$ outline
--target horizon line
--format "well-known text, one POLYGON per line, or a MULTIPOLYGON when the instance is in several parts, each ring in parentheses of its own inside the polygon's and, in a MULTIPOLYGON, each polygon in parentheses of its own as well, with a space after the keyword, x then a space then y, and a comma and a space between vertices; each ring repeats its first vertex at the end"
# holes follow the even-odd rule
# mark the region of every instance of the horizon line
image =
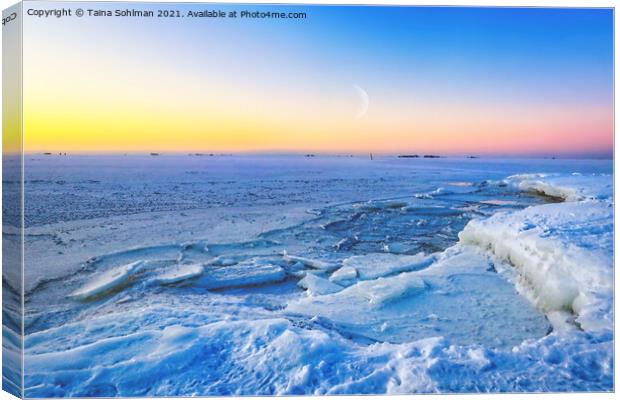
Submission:
POLYGON ((501 157, 539 159, 581 159, 614 160, 614 150, 583 153, 549 153, 545 152, 535 153, 455 153, 429 152, 337 152, 311 151, 191 151, 174 151, 142 150, 140 151, 77 151, 73 152, 57 151, 38 151, 4 152, 5 155, 14 155, 18 154, 29 155, 59 156, 96 156, 101 155, 138 156, 161 156, 165 155, 205 157, 228 156, 280 156, 325 157, 379 157, 422 158, 497 158, 501 157))

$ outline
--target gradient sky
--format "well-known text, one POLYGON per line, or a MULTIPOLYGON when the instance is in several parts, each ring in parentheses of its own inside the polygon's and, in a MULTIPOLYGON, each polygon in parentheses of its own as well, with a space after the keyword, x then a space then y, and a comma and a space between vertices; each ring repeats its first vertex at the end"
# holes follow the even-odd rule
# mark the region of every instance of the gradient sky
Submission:
MULTIPOLYGON (((510 154, 611 155, 613 140, 613 11, 602 9, 452 8, 311 6, 199 5, 172 4, 168 7, 182 11, 203 9, 295 11, 308 13, 306 20, 78 18, 47 19, 27 17, 24 22, 24 114, 26 151, 113 152, 154 151, 167 152, 228 151, 372 152, 381 153, 434 152, 445 154, 510 154), (364 103, 355 86, 368 93, 370 107, 363 117, 356 118, 364 103)), ((85 3, 82 8, 116 9, 121 4, 85 3)), ((50 4, 29 2, 24 8, 50 8, 50 4)), ((158 9, 161 5, 136 4, 135 9, 158 9)))

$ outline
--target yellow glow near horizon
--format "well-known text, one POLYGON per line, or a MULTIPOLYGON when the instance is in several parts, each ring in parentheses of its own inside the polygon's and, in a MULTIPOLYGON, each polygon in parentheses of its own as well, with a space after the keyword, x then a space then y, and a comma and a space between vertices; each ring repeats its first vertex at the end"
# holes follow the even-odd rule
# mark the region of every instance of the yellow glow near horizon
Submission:
POLYGON ((214 93, 206 96, 187 90, 183 93, 143 93, 136 89, 124 92, 113 100, 104 91, 90 90, 87 95, 47 95, 32 92, 26 105, 25 124, 25 152, 59 151, 80 152, 211 152, 283 151, 372 152, 431 151, 436 152, 500 152, 508 150, 523 152, 534 149, 541 151, 568 151, 576 145, 585 150, 600 150, 591 144, 611 145, 607 139, 612 112, 605 107, 547 107, 527 106, 518 108, 484 104, 464 104, 458 103, 441 105, 372 101, 367 115, 359 120, 355 118, 355 103, 325 104, 318 101, 284 93, 267 98, 260 92, 234 95, 214 88, 214 93))

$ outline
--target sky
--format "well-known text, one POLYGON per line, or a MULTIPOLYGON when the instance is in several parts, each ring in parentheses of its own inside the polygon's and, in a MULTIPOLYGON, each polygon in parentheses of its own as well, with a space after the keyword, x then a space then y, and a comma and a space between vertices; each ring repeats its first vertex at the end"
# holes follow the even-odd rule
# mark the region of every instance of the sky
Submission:
MULTIPOLYGON (((17 154, 21 153, 22 135, 22 127, 21 92, 20 81, 22 68, 20 54, 20 44, 19 35, 21 31, 20 19, 14 19, 2 27, 2 51, 3 55, 2 72, 2 145, 4 154, 17 154)), ((8 18, 18 8, 14 6, 3 11, 3 18, 8 18)), ((9 169, 5 167, 5 172, 9 169)))
MULTIPOLYGON (((613 143, 613 11, 606 9, 305 6, 286 6, 170 4, 184 15, 189 10, 306 12, 306 19, 118 18, 91 17, 47 18, 25 17, 24 24, 24 146, 26 152, 59 151, 88 153, 111 152, 246 152, 401 153, 611 156, 613 143)), ((85 3, 83 8, 116 9, 119 3, 85 3)), ((24 8, 50 8, 50 4, 30 2, 24 8)), ((136 4, 134 9, 159 9, 162 5, 136 4)), ((80 3, 69 3, 65 6, 76 8, 80 3)))

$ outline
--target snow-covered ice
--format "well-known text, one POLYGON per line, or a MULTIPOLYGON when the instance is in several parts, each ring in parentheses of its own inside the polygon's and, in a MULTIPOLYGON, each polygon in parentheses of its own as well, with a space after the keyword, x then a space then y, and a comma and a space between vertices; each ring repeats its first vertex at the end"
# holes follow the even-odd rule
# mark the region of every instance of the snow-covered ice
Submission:
POLYGON ((318 276, 310 272, 309 272, 298 282, 298 286, 299 286, 307 290, 310 295, 323 295, 337 292, 343 289, 343 287, 332 282, 324 278, 318 276))
POLYGON ((204 273, 204 266, 200 264, 190 264, 186 265, 181 265, 177 268, 173 269, 155 277, 154 282, 162 285, 177 284, 186 281, 194 279, 200 276, 204 273))
POLYGON ((613 182, 607 174, 556 173, 539 173, 537 174, 523 174, 513 175, 506 178, 504 181, 522 190, 534 191, 548 196, 560 198, 569 201, 576 201, 591 198, 606 199, 613 196, 613 182))
MULTIPOLYGON (((271 156, 202 157, 170 156, 31 157, 26 178, 26 206, 33 219, 26 221, 25 385, 27 397, 78 396, 337 394, 540 391, 613 391, 613 207, 611 162, 591 160, 431 159, 271 156)), ((8 314, 2 331, 5 341, 16 337, 8 314)))
POLYGON ((281 267, 276 265, 262 263, 249 262, 216 268, 206 268, 201 278, 196 283, 197 286, 203 287, 209 289, 217 289, 248 286, 277 282, 284 280, 286 276, 285 270, 281 267))
POLYGON ((107 271, 99 275, 82 287, 69 295, 70 297, 77 300, 84 300, 100 296, 121 286, 127 283, 144 265, 144 261, 138 261, 107 271))
POLYGON ((355 282, 355 281, 358 276, 358 272, 354 267, 348 266, 344 266, 333 272, 329 278, 329 280, 338 284, 345 285, 349 285, 355 282))
MULTIPOLYGON (((613 203, 609 197, 608 187, 599 176, 592 178, 592 185, 580 175, 574 182, 564 176, 555 176, 547 182, 537 175, 536 188, 546 194, 565 198, 567 202, 541 205, 510 213, 498 213, 487 219, 471 221, 459 235, 461 242, 487 248, 498 258, 508 261, 516 269, 518 285, 538 307, 549 313, 568 312, 575 315, 575 323, 587 330, 612 329, 613 311, 613 203)), ((530 182, 529 178, 521 181, 520 186, 525 182, 530 182)))
POLYGON ((433 262, 433 258, 420 253, 412 256, 404 255, 387 254, 379 253, 371 253, 369 254, 349 257, 343 261, 343 267, 348 267, 357 271, 357 276, 363 280, 375 279, 381 277, 408 271, 425 268, 433 262))
POLYGON ((550 330, 550 326, 543 315, 539 314, 526 299, 518 295, 513 285, 498 275, 494 270, 495 264, 489 256, 475 248, 458 244, 443 253, 435 263, 422 270, 368 280, 361 280, 339 292, 323 296, 303 298, 290 302, 285 310, 288 315, 318 318, 336 328, 342 333, 376 341, 401 343, 415 339, 439 336, 449 337, 454 344, 483 344, 504 347, 510 347, 536 335, 543 336, 550 330))
POLYGON ((331 263, 319 260, 302 257, 298 256, 290 255, 286 252, 284 252, 283 257, 284 260, 290 263, 300 263, 308 267, 315 269, 326 271, 337 269, 340 265, 333 263, 331 263))
POLYGON ((375 279, 371 281, 360 282, 346 290, 368 299, 369 305, 378 306, 384 305, 390 301, 413 295, 417 292, 423 292, 425 288, 425 284, 424 280, 412 275, 406 276, 397 276, 398 279, 382 278, 375 279))

